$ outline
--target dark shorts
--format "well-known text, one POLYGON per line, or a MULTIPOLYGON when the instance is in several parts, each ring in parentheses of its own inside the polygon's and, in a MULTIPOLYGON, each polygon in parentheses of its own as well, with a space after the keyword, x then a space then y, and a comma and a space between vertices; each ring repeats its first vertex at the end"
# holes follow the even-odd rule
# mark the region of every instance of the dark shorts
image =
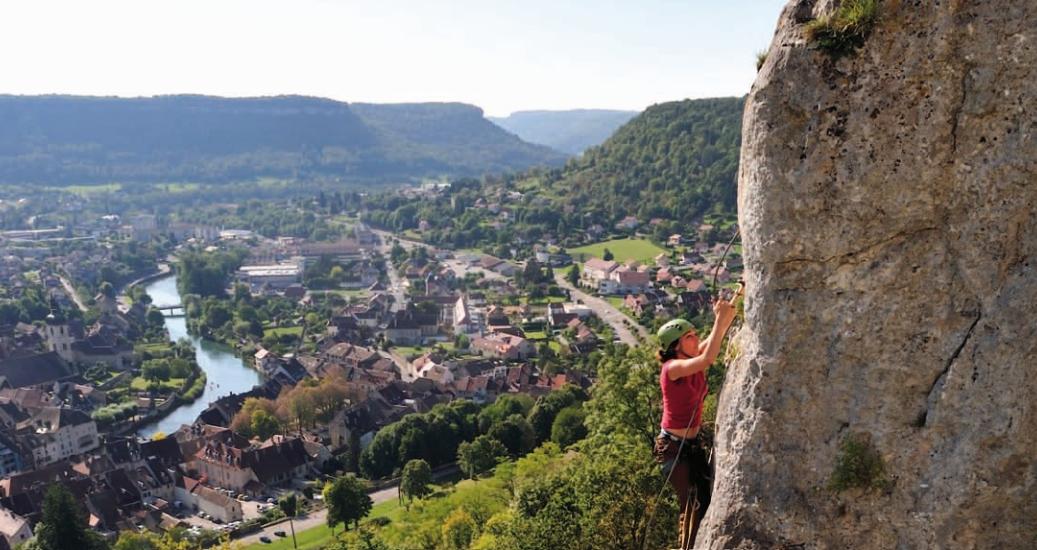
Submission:
POLYGON ((710 501, 713 477, 710 453, 703 443, 702 437, 684 440, 682 444, 679 438, 675 439, 661 433, 655 440, 653 455, 661 470, 661 474, 678 491, 678 495, 688 495, 693 488, 703 514, 710 501), (670 475, 675 468, 686 468, 687 475, 670 475))
POLYGON ((671 469, 679 462, 687 462, 691 467, 695 477, 703 476, 711 478, 711 470, 709 466, 708 452, 703 445, 702 439, 698 436, 683 441, 683 445, 679 438, 674 438, 661 433, 656 437, 653 452, 654 459, 660 465, 662 476, 669 476, 671 469))

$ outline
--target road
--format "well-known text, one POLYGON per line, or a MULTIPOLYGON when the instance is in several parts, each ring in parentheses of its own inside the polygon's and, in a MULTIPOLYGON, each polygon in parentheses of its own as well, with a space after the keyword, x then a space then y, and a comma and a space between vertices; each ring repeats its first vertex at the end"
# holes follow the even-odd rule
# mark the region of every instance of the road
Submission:
POLYGON ((171 272, 170 264, 161 262, 157 264, 158 272, 143 276, 123 286, 120 290, 117 296, 117 305, 120 311, 124 313, 130 309, 130 302, 127 293, 131 288, 139 284, 144 280, 148 280, 166 275, 171 272))
POLYGON ((417 376, 412 364, 408 360, 392 350, 388 351, 378 350, 379 355, 392 361, 396 366, 400 375, 402 380, 406 382, 413 381, 417 376))
MULTIPOLYGON (((393 235, 387 232, 379 230, 371 230, 379 237, 379 244, 377 249, 385 260, 386 269, 390 282, 389 291, 395 300, 391 308, 395 311, 406 307, 406 296, 402 282, 394 267, 391 265, 390 256, 391 245, 389 243, 393 235)), ((400 240, 401 246, 408 250, 421 244, 412 241, 400 240)))
MULTIPOLYGON (((304 517, 297 517, 294 522, 296 535, 308 529, 326 524, 327 508, 322 508, 304 517)), ((246 546, 261 542, 260 537, 265 536, 273 540, 279 539, 273 532, 283 530, 290 535, 290 525, 286 522, 267 527, 261 531, 236 540, 246 546)), ((395 485, 368 494, 374 505, 390 500, 398 498, 398 489, 395 485)), ((459 469, 454 465, 447 465, 433 472, 432 477, 434 481, 456 474, 459 469)), ((243 502, 243 507, 252 506, 256 503, 248 502, 243 502)))
POLYGON ((464 278, 466 273, 482 273, 487 280, 505 280, 508 278, 497 272, 486 270, 481 267, 471 266, 466 262, 456 259, 450 259, 441 262, 453 271, 458 278, 464 278))
POLYGON ((63 287, 70 298, 82 312, 86 312, 87 308, 80 298, 71 284, 64 276, 59 276, 59 279, 63 287))
POLYGON ((577 299, 594 311, 596 315, 609 324, 619 337, 620 341, 632 347, 637 345, 639 341, 635 333, 631 331, 627 322, 632 325, 639 336, 645 340, 648 336, 648 332, 645 328, 631 320, 627 316, 603 299, 590 295, 575 287, 566 280, 564 275, 560 269, 555 274, 556 281, 559 286, 569 291, 573 299, 577 299))

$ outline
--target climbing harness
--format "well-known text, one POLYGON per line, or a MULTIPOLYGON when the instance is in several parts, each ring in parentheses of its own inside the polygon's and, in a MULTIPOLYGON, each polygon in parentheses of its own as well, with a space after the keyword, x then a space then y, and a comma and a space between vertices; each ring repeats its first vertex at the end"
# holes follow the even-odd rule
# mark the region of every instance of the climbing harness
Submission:
MULTIPOLYGON (((659 492, 654 500, 646 526, 642 546, 642 550, 646 549, 651 528, 658 505, 669 484, 670 479, 680 460, 684 445, 688 440, 682 436, 673 464, 670 468, 659 492)), ((720 298, 720 290, 717 286, 719 270, 740 233, 740 229, 736 226, 734 233, 724 249, 722 254, 715 262, 712 280, 712 292, 715 300, 720 298)), ((694 515, 698 508, 698 487, 692 486, 689 495, 688 505, 690 516, 687 521, 695 522, 694 515)), ((697 409, 691 416, 684 432, 689 429, 698 413, 697 409)), ((683 538, 681 546, 683 550, 689 547, 694 542, 683 538)), ((707 464, 711 463, 713 451, 712 446, 707 459, 707 464)), ((685 526, 682 520, 681 530, 682 537, 684 537, 685 526)), ((732 295, 732 299, 736 298, 741 290, 732 295)), ((682 511, 681 515, 683 520, 686 512, 682 511)))

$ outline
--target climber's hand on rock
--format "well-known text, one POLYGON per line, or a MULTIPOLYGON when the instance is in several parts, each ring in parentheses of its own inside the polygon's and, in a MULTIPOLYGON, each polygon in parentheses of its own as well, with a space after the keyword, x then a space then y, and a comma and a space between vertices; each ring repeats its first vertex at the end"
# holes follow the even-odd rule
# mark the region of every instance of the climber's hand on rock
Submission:
POLYGON ((713 309, 715 316, 718 321, 722 320, 729 321, 734 318, 735 309, 732 303, 726 300, 718 298, 713 302, 713 309))

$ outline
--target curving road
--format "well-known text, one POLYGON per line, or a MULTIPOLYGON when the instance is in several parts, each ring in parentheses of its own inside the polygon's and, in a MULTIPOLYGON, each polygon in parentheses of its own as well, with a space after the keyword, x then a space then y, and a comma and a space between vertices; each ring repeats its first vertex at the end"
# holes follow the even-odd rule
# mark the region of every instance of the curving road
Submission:
POLYGON ((579 300, 594 311, 596 315, 609 324, 622 342, 632 347, 637 346, 640 339, 647 339, 648 331, 643 327, 636 323, 605 300, 589 294, 575 287, 566 280, 561 269, 554 273, 556 281, 559 286, 569 291, 572 297, 579 300), (633 333, 629 326, 628 321, 635 328, 633 333))

